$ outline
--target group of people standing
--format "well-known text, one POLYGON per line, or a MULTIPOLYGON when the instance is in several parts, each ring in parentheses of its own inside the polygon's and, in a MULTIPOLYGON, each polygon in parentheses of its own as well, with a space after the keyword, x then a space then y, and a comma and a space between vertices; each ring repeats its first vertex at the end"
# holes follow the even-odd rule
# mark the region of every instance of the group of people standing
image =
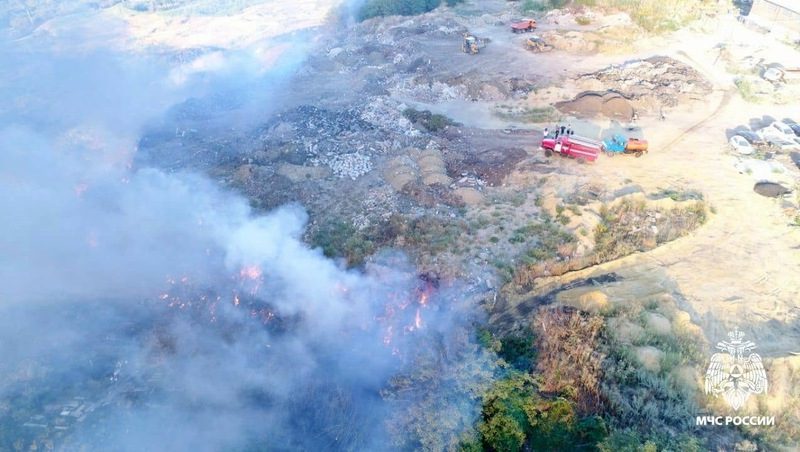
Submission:
MULTIPOLYGON (((566 125, 566 126, 562 124, 554 128, 554 138, 558 138, 559 136, 570 135, 574 135, 574 131, 571 126, 571 124, 566 125)), ((545 127, 543 131, 545 137, 549 136, 549 128, 545 127)))

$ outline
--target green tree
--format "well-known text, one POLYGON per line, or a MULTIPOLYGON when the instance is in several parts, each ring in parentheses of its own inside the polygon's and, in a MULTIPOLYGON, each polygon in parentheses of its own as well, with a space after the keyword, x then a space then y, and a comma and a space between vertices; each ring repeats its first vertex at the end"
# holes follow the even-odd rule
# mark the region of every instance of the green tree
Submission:
MULTIPOLYGON (((358 15, 361 20, 369 19, 373 17, 395 15, 415 15, 430 11, 440 6, 443 0, 366 0, 360 10, 358 15)), ((454 6, 464 0, 446 0, 447 6, 454 6)))
POLYGON ((490 450, 501 451, 516 451, 521 450, 526 438, 529 425, 526 412, 531 410, 525 405, 532 401, 535 395, 535 389, 534 382, 530 375, 519 372, 513 372, 506 378, 498 381, 487 393, 484 398, 482 418, 478 428, 483 440, 484 445, 490 450))

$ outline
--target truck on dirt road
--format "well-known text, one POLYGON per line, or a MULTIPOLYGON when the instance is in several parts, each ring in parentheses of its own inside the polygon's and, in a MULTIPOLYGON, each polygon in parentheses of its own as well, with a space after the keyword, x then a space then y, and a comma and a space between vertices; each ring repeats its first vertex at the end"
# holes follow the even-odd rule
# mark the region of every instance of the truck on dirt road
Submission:
POLYGON ((634 138, 629 138, 619 134, 614 134, 611 138, 603 141, 603 149, 608 156, 613 156, 617 154, 634 154, 637 158, 648 152, 648 142, 645 140, 634 138))
POLYGON ((518 33, 531 32, 536 29, 537 24, 535 20, 531 19, 526 19, 521 21, 512 23, 511 26, 511 31, 514 33, 518 33))
POLYGON ((545 150, 545 155, 549 157, 555 153, 564 156, 571 157, 577 159, 579 163, 584 163, 588 161, 595 161, 598 157, 603 147, 602 142, 576 135, 565 134, 557 136, 551 135, 544 136, 540 147, 545 150))

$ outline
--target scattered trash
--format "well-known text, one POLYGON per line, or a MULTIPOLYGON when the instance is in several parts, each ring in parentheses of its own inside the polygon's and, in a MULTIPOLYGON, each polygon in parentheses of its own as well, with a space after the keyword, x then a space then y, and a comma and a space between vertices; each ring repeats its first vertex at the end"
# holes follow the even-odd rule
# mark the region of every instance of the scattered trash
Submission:
POLYGON ((770 82, 775 83, 783 82, 785 76, 784 72, 780 69, 775 67, 767 68, 762 75, 764 79, 770 82))
POLYGON ((753 154, 754 150, 751 144, 743 137, 739 135, 734 135, 729 141, 732 148, 738 153, 742 155, 748 155, 753 154))

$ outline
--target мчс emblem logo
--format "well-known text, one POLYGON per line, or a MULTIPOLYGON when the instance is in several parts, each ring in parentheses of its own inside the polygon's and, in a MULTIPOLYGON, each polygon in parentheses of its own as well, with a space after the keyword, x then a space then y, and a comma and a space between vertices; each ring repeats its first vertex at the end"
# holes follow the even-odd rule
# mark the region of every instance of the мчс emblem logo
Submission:
POLYGON ((757 347, 753 341, 743 341, 744 334, 737 329, 727 335, 731 341, 721 341, 715 346, 721 351, 713 355, 705 377, 705 394, 722 395, 729 405, 735 410, 743 406, 751 394, 766 393, 768 385, 765 371, 760 356, 755 353, 744 355, 757 347))

